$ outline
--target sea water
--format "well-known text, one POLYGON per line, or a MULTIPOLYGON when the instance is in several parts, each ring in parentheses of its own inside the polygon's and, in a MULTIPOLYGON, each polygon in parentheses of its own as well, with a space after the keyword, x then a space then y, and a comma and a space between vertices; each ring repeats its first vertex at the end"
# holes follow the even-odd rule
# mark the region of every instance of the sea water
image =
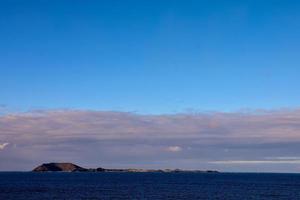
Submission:
POLYGON ((227 200, 256 200, 273 199, 300 200, 300 174, 250 173, 59 173, 50 173, 12 172, 0 172, 0 200, 6 200, 23 199, 27 200, 60 199, 99 199, 103 200, 110 199, 123 199, 138 200, 147 199, 151 200, 170 199, 203 199, 208 200, 212 199, 227 200))

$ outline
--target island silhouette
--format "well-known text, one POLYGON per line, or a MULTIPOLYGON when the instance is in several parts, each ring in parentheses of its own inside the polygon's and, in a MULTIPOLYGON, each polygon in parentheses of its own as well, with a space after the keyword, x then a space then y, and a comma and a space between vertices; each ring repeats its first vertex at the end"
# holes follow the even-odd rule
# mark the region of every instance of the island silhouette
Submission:
POLYGON ((41 165, 40 165, 32 170, 34 172, 151 172, 172 173, 184 172, 201 173, 218 173, 218 171, 212 170, 192 170, 172 169, 138 169, 134 168, 124 169, 108 169, 100 167, 96 168, 84 168, 72 163, 57 163, 54 162, 50 163, 45 163, 41 165))

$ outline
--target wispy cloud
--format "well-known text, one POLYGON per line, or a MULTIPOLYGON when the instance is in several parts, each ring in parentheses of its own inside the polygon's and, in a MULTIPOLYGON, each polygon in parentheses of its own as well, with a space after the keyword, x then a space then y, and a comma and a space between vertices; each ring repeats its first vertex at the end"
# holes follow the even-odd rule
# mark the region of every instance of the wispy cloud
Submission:
POLYGON ((172 152, 178 152, 182 151, 182 148, 179 146, 170 146, 166 148, 167 151, 172 152))
MULTIPOLYGON (((0 116, 0 141, 8 141, 17 147, 7 149, 6 154, 0 154, 0 160, 8 160, 12 162, 1 162, 0 169, 6 169, 14 162, 26 169, 34 164, 45 161, 72 161, 88 164, 102 164, 120 166, 127 164, 142 166, 149 166, 154 163, 157 167, 163 166, 164 161, 168 160, 168 164, 173 163, 184 168, 195 167, 212 167, 230 163, 261 164, 275 164, 284 162, 273 157, 297 157, 300 153, 299 147, 300 143, 300 110, 261 111, 234 113, 188 113, 168 115, 141 115, 130 113, 120 112, 84 111, 76 110, 39 111, 16 114, 7 114, 0 116), (171 154, 170 152, 181 152, 171 154), (268 160, 267 157, 274 158, 268 160)), ((4 142, 0 148, 3 149, 8 145, 4 142)), ((289 164, 298 162, 288 160, 289 164)))
POLYGON ((268 157, 265 159, 270 160, 300 160, 300 156, 281 156, 277 157, 268 157))
POLYGON ((300 164, 300 160, 226 160, 222 161, 211 161, 208 163, 217 164, 300 164))
POLYGON ((7 146, 10 144, 6 142, 7 143, 4 143, 0 144, 0 150, 2 150, 7 146))

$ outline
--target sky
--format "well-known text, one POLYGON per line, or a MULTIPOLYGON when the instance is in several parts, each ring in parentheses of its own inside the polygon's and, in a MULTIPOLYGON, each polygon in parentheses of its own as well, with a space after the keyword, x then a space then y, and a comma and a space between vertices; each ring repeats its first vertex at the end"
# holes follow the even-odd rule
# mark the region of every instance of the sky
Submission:
POLYGON ((131 0, 101 1, 65 0, 0 0, 0 170, 29 170, 41 162, 68 160, 85 166, 158 168, 215 169, 222 171, 255 171, 300 172, 300 129, 300 83, 298 79, 300 72, 299 60, 300 42, 300 2, 295 0, 184 0, 145 1, 131 0))

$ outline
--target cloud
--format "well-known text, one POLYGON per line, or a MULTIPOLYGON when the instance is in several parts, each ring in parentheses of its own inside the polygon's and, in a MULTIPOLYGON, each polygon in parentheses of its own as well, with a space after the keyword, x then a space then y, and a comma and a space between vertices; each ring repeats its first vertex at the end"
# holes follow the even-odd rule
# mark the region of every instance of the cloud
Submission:
MULTIPOLYGON (((6 154, 0 154, 0 170, 9 169, 13 166, 17 166, 21 169, 30 169, 41 162, 56 161, 68 161, 81 163, 87 166, 94 165, 120 167, 129 165, 129 167, 163 167, 200 168, 204 167, 211 168, 226 167, 227 163, 242 163, 249 164, 249 171, 254 164, 276 165, 283 162, 274 162, 281 157, 300 157, 300 110, 259 111, 228 113, 217 112, 207 113, 186 113, 166 115, 142 115, 125 112, 115 112, 72 110, 48 110, 14 114, 8 114, 0 115, 0 141, 10 141, 16 148, 7 148, 6 154), (172 154, 169 152, 181 152, 172 154)), ((5 143, 0 146, 1 150, 8 145, 5 143)), ((296 162, 286 159, 291 165, 296 162)))
POLYGON ((179 146, 169 146, 169 148, 168 146, 166 150, 170 152, 178 152, 182 151, 182 148, 179 146))
POLYGON ((2 150, 8 145, 10 144, 8 143, 3 143, 1 144, 0 145, 0 150, 2 150))
POLYGON ((290 156, 292 157, 286 156, 281 156, 279 157, 267 157, 266 159, 274 160, 272 159, 277 160, 300 160, 300 157, 298 156, 290 156))
POLYGON ((226 160, 224 161, 212 161, 208 163, 217 164, 300 164, 300 160, 226 160))

